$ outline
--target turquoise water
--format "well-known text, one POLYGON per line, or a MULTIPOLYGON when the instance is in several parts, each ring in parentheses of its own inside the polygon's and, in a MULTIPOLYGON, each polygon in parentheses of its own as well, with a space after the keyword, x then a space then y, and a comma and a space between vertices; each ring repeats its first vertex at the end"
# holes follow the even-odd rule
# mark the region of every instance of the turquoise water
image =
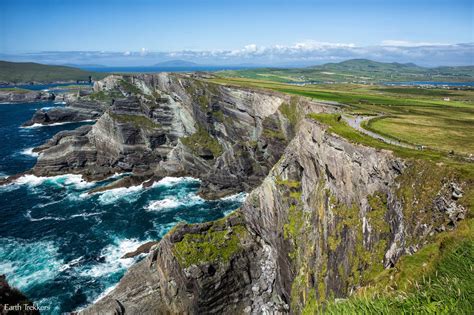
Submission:
MULTIPOLYGON (((100 182, 86 182, 78 175, 68 175, 45 178, 29 175, 20 178, 14 184, 0 187, 0 274, 6 274, 10 283, 20 289, 41 306, 49 308, 43 314, 58 314, 79 309, 94 301, 117 283, 129 266, 142 257, 120 259, 124 254, 133 250, 143 242, 159 239, 179 221, 200 222, 218 219, 240 206, 245 195, 237 195, 214 201, 205 201, 196 195, 200 182, 192 178, 166 178, 149 188, 136 187, 116 189, 91 195, 87 193, 88 189, 106 184, 115 178, 100 182)), ((35 158, 29 149, 42 143, 60 130, 76 128, 79 124, 67 124, 56 126, 32 128, 20 128, 21 123, 29 119, 35 110, 42 107, 58 106, 53 103, 34 103, 30 104, 0 105, 0 168, 0 172, 5 176, 25 171, 35 164, 35 158)), ((116 178, 124 175, 116 174, 116 178)))

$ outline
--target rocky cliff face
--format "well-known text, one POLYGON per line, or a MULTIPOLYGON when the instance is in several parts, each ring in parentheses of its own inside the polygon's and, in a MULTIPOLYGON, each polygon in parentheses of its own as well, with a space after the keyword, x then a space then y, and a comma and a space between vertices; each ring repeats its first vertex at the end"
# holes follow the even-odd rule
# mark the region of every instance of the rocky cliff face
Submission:
POLYGON ((0 103, 25 103, 29 102, 42 101, 55 100, 55 96, 53 93, 40 91, 29 91, 18 89, 19 90, 11 89, 6 89, 4 90, 0 89, 0 103))
POLYGON ((309 119, 299 121, 296 134, 260 186, 251 192, 243 206, 232 215, 214 223, 177 226, 153 249, 147 258, 129 270, 116 289, 97 303, 85 310, 85 314, 187 313, 191 314, 216 313, 301 313, 308 306, 331 297, 343 297, 372 281, 375 274, 394 266, 401 255, 413 253, 437 233, 445 229, 452 229, 467 211, 460 201, 459 194, 467 185, 446 168, 426 162, 399 159, 388 151, 382 151, 354 144, 328 132, 325 127, 309 119))
POLYGON ((32 118, 23 124, 23 126, 30 126, 36 124, 47 125, 56 123, 73 122, 77 122, 89 120, 96 120, 103 114, 106 109, 108 104, 96 101, 86 100, 82 99, 80 100, 73 101, 64 107, 56 107, 49 109, 40 109, 36 111, 32 118))
MULTIPOLYGON (((80 173, 92 179, 104 178, 116 172, 131 172, 135 175, 152 180, 160 177, 188 175, 201 178, 203 182, 201 194, 209 198, 214 198, 235 192, 248 191, 258 185, 281 155, 284 149, 295 133, 295 119, 307 112, 320 111, 335 111, 335 107, 281 95, 226 87, 208 83, 189 76, 163 73, 158 75, 112 76, 96 83, 94 97, 110 102, 110 106, 102 108, 105 112, 91 129, 83 128, 75 132, 60 133, 49 143, 38 149, 41 153, 33 172, 38 175, 53 175, 61 173, 80 173)), ((88 114, 98 115, 99 111, 88 110, 88 114)), ((86 109, 82 100, 80 108, 86 109)))

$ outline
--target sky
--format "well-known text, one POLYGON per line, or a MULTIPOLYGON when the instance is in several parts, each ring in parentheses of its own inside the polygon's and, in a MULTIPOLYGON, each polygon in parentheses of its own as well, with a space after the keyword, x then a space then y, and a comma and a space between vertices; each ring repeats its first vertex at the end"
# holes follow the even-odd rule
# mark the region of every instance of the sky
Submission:
POLYGON ((0 0, 0 59, 61 64, 150 65, 164 60, 182 59, 205 64, 225 64, 306 65, 356 58, 367 58, 382 61, 414 62, 424 65, 462 65, 473 64, 474 44, 474 12, 472 0, 288 0, 154 0, 0 0))

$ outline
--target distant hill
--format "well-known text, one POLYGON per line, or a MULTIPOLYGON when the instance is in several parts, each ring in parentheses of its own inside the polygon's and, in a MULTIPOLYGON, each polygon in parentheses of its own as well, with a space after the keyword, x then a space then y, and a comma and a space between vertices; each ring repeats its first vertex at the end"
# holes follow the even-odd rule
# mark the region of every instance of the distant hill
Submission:
POLYGON ((108 74, 88 71, 66 66, 46 65, 35 63, 23 63, 0 61, 0 82, 11 83, 23 83, 32 82, 51 83, 53 82, 87 80, 91 76, 93 80, 101 79, 108 74))
POLYGON ((325 82, 376 82, 399 81, 440 81, 459 82, 474 81, 474 66, 428 68, 419 66, 412 63, 388 63, 380 62, 364 59, 353 59, 337 63, 331 63, 303 68, 261 68, 222 72, 221 74, 225 76, 236 77, 242 77, 256 79, 263 79, 281 82, 306 82, 310 81, 325 82))
POLYGON ((154 66, 161 67, 188 67, 199 66, 199 64, 193 62, 182 60, 168 60, 170 61, 166 61, 155 64, 154 66))

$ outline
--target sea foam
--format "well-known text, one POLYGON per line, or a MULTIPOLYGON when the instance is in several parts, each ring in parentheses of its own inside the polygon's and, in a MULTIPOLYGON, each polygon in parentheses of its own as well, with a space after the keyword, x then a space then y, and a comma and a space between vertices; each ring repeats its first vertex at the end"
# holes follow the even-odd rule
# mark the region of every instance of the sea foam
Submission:
POLYGON ((20 177, 14 181, 14 184, 21 185, 26 185, 30 187, 36 187, 43 184, 47 184, 54 185, 62 187, 71 187, 79 190, 83 189, 88 188, 95 185, 95 182, 88 182, 83 179, 82 175, 74 174, 69 174, 47 177, 38 176, 30 174, 27 174, 20 177))
POLYGON ((51 241, 41 241, 31 242, 9 238, 2 238, 0 241, 0 268, 1 272, 6 274, 10 284, 24 291, 29 288, 52 279, 57 275, 63 262, 59 255, 57 246, 51 241))
POLYGON ((26 155, 33 157, 38 157, 40 153, 34 152, 33 153, 34 147, 31 148, 27 148, 21 151, 21 154, 26 155))

